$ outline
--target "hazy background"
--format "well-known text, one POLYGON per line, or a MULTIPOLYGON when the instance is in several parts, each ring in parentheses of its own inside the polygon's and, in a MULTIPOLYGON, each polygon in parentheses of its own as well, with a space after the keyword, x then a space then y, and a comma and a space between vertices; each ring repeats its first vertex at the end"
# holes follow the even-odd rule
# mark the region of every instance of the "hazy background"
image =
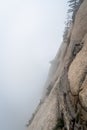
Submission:
POLYGON ((67 5, 65 0, 10 0, 3 0, 1 1, 0 2, 0 130, 26 130, 25 125, 39 102, 40 99, 43 91, 43 87, 46 80, 50 64, 49 63, 54 57, 62 40, 62 33, 63 35, 65 17, 66 15, 67 5))

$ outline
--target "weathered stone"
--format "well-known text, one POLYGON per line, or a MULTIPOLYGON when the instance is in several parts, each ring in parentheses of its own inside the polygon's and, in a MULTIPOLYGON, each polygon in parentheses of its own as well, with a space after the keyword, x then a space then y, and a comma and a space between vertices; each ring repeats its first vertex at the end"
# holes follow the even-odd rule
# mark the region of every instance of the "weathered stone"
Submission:
POLYGON ((41 106, 39 110, 35 116, 32 123, 30 125, 28 129, 29 130, 51 130, 56 126, 58 117, 58 101, 57 97, 58 99, 57 95, 57 91, 55 87, 51 92, 48 98, 46 98, 44 102, 41 106))
POLYGON ((29 124, 28 130, 53 130, 57 130, 61 129, 61 130, 65 129, 66 126, 67 130, 71 130, 71 128, 74 130, 79 130, 79 125, 82 129, 86 130, 87 128, 87 75, 87 26, 87 0, 84 0, 79 9, 75 18, 75 21, 73 26, 68 37, 68 40, 65 40, 61 46, 55 58, 52 62, 52 64, 47 82, 48 85, 51 85, 51 89, 48 96, 46 96, 44 101, 40 106, 33 120, 30 125, 29 124), (59 117, 61 117, 65 123, 63 128, 58 128, 54 126, 58 126, 57 125, 59 117), (63 74, 65 70, 67 75, 63 75, 63 74), (73 118, 71 119, 71 115, 75 115, 76 116, 72 116, 73 118))
POLYGON ((75 58, 70 66, 68 74, 68 78, 70 82, 70 88, 73 95, 78 95, 79 91, 80 86, 81 88, 82 83, 84 80, 86 74, 87 68, 87 40, 86 42, 85 40, 84 45, 81 51, 77 54, 76 58, 75 58))
POLYGON ((87 111, 87 75, 85 79, 85 80, 82 85, 81 90, 79 94, 79 99, 81 104, 83 108, 87 111))

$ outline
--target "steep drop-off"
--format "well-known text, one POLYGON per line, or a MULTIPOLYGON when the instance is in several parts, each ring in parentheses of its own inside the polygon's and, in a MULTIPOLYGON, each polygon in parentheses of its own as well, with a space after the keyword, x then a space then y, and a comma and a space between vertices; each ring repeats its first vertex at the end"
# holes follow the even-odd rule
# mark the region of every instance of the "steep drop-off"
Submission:
POLYGON ((49 94, 48 92, 40 105, 34 117, 29 125, 27 129, 30 130, 87 130, 87 0, 84 0, 76 14, 74 22, 68 33, 67 37, 66 38, 61 45, 61 46, 58 53, 52 63, 52 65, 50 69, 50 74, 49 72, 50 77, 48 79, 48 86, 49 94))

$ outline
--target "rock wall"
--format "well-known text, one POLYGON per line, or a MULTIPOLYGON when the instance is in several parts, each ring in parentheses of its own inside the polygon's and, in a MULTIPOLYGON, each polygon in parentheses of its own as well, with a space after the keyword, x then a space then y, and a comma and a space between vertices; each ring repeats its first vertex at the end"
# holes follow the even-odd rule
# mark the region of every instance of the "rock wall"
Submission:
POLYGON ((87 130, 87 0, 84 0, 84 1, 81 5, 76 15, 74 24, 70 30, 70 31, 67 37, 67 40, 63 42, 52 64, 50 71, 49 84, 52 87, 49 93, 45 98, 43 102, 40 106, 38 111, 35 115, 31 123, 27 129, 30 130, 87 130))

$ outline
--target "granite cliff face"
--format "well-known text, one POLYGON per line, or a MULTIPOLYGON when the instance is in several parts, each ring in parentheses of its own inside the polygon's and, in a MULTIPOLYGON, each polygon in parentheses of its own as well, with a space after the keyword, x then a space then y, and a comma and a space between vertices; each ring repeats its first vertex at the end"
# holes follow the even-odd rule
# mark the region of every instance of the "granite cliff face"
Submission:
POLYGON ((28 127, 27 129, 30 130, 87 130, 87 0, 84 0, 75 16, 75 20, 71 28, 70 29, 66 38, 61 45, 61 46, 58 53, 52 63, 52 65, 50 69, 50 76, 48 79, 48 84, 49 92, 45 97, 39 107, 32 121, 28 127))

